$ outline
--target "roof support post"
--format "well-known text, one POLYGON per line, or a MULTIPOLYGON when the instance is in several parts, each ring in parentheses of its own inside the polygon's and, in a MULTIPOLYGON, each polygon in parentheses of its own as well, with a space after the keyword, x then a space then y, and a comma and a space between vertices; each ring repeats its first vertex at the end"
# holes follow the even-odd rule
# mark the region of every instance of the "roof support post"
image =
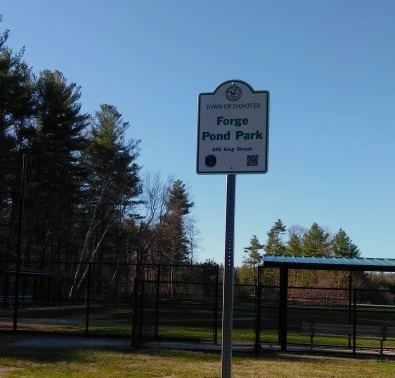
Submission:
POLYGON ((352 324, 352 300, 353 296, 352 289, 352 271, 349 271, 348 294, 349 299, 348 308, 349 316, 348 318, 349 324, 352 324))
POLYGON ((287 308, 288 302, 288 268, 285 266, 281 266, 280 271, 280 286, 279 309, 279 339, 281 351, 286 351, 287 345, 287 314, 288 306, 287 308))

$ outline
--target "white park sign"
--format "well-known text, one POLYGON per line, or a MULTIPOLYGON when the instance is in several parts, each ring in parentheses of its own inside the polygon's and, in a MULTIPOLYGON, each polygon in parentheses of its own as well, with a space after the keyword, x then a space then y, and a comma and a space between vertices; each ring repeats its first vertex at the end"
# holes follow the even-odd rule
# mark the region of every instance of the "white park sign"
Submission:
POLYGON ((248 173, 266 173, 268 168, 268 125, 269 91, 254 91, 250 85, 242 81, 233 80, 225 82, 219 86, 213 93, 200 93, 198 103, 198 109, 197 174, 225 174, 248 173))

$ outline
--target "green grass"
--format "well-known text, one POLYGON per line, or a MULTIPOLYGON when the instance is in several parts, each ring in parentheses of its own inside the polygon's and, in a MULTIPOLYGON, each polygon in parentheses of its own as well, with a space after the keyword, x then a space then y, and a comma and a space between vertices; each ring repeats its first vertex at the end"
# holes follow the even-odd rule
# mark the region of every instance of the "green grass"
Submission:
MULTIPOLYGON (((203 327, 181 326, 172 325, 174 326, 159 326, 159 337, 164 340, 167 338, 171 339, 190 340, 213 340, 213 330, 203 327)), ((339 336, 340 337, 328 336, 330 337, 321 336, 317 336, 314 341, 315 346, 322 345, 336 347, 348 347, 348 338, 339 336)), ((246 342, 255 343, 255 333, 253 329, 243 329, 233 328, 233 340, 236 342, 246 342)), ((287 340, 288 344, 310 345, 310 336, 301 335, 297 332, 288 331, 287 340)), ((360 338, 357 337, 356 344, 358 348, 371 348, 380 349, 380 343, 378 339, 360 338)), ((278 330, 266 330, 261 332, 261 343, 278 343, 278 330)), ((395 348, 395 340, 390 339, 385 341, 384 346, 386 348, 395 348)), ((222 334, 221 327, 218 331, 218 340, 221 340, 222 334)))
MULTIPOLYGON (((4 341, 0 347, 0 376, 5 378, 38 377, 56 378, 71 377, 85 378, 102 377, 110 378, 121 377, 143 378, 154 377, 179 378, 220 378, 221 356, 217 354, 207 354, 194 352, 172 351, 135 350, 127 348, 121 348, 112 350, 90 349, 30 347, 18 348, 8 346, 4 341)), ((371 359, 367 360, 310 356, 286 354, 267 354, 260 357, 233 356, 232 366, 233 378, 258 378, 262 377, 281 378, 289 377, 298 378, 361 378, 391 378, 395 376, 395 365, 393 361, 371 359)), ((12 335, 6 337, 21 337, 12 335)))

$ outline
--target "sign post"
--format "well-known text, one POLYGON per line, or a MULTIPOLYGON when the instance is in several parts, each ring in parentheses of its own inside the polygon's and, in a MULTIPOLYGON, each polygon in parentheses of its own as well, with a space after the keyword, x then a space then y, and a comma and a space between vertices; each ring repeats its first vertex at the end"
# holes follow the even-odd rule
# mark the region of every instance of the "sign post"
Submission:
POLYGON ((235 205, 236 173, 266 173, 268 162, 268 125, 269 91, 254 91, 250 85, 242 81, 226 81, 218 87, 213 93, 203 93, 199 95, 198 105, 197 152, 197 174, 227 174, 225 253, 223 291, 221 378, 231 378, 232 354, 233 310, 234 274, 234 229, 235 205))
POLYGON ((233 310, 234 266, 234 227, 235 203, 236 175, 230 173, 227 177, 226 188, 227 186, 226 209, 225 253, 223 286, 223 300, 222 323, 222 351, 221 366, 222 378, 231 377, 232 351, 233 317, 233 310))

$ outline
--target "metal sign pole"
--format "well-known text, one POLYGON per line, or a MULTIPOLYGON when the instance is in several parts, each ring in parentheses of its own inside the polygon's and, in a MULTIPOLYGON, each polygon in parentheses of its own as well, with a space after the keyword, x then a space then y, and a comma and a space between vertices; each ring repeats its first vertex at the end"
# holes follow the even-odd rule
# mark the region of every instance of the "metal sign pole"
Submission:
POLYGON ((233 310, 234 275, 234 229, 235 207, 235 198, 236 176, 233 174, 227 174, 227 181, 226 215, 225 248, 225 260, 223 286, 223 301, 222 324, 222 360, 221 378, 231 378, 232 356, 233 310))

